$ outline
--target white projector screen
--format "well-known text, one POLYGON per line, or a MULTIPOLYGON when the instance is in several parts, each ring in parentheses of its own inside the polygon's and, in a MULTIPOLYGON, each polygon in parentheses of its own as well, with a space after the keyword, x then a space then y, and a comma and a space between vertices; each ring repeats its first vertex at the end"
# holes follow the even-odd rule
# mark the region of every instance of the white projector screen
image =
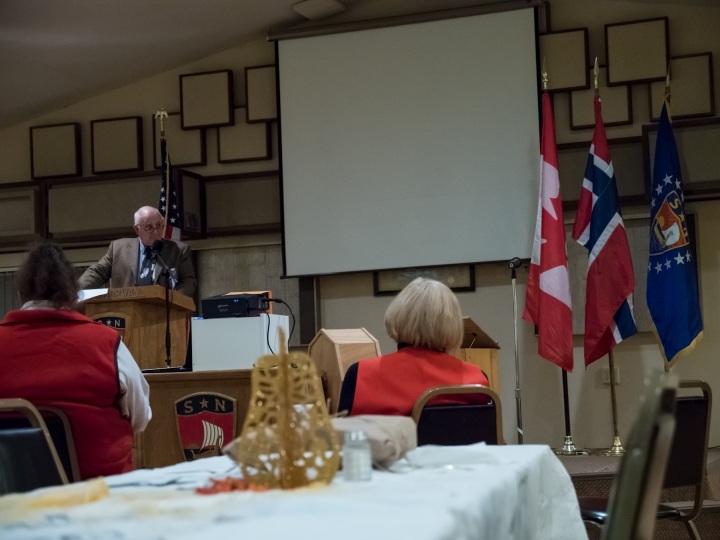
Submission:
POLYGON ((532 8, 514 11, 346 33, 286 40, 278 42, 278 59, 281 121, 285 273, 292 276, 505 260, 530 257, 537 210, 539 159, 539 129, 534 14, 532 8))

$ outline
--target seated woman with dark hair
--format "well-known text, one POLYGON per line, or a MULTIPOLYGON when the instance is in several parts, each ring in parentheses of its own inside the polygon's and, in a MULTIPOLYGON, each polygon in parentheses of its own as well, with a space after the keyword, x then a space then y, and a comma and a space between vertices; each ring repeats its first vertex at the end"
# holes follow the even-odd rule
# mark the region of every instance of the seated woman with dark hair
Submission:
MULTIPOLYGON (((389 336, 398 344, 398 352, 358 362, 348 369, 343 382, 338 411, 348 410, 350 415, 371 414, 409 416, 417 400, 424 391, 437 386, 469 384, 480 384, 488 387, 487 378, 477 366, 460 360, 448 353, 458 351, 463 337, 463 325, 461 311, 456 297, 448 287, 434 280, 417 278, 402 290, 398 296, 392 301, 385 314, 385 326, 389 336)), ((442 396, 432 403, 450 403, 487 402, 487 396, 467 395, 462 397, 442 396)))
POLYGON ((7 313, 0 329, 0 398, 23 398, 37 405, 51 405, 63 410, 70 419, 82 479, 122 473, 133 470, 133 446, 134 432, 143 431, 150 419, 149 388, 131 354, 116 331, 95 322, 71 309, 77 302, 78 286, 73 270, 59 245, 49 241, 42 241, 34 246, 19 271, 19 293, 23 308, 7 313))

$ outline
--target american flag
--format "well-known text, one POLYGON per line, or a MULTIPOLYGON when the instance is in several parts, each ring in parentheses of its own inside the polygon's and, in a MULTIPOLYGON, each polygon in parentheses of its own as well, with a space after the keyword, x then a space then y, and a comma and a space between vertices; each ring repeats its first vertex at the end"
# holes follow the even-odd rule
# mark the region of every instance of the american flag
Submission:
POLYGON ((181 239, 181 207, 176 189, 177 181, 177 171, 172 169, 167 151, 164 137, 161 141, 162 181, 160 197, 158 208, 164 219, 164 229, 163 238, 177 241, 181 239))
POLYGON ((584 354, 586 366, 610 352, 614 346, 637 332, 633 314, 634 275, 630 251, 622 217, 618 192, 608 144, 602 118, 600 97, 596 96, 594 101, 595 129, 585 173, 573 234, 573 238, 589 250, 589 259, 586 290, 584 354))

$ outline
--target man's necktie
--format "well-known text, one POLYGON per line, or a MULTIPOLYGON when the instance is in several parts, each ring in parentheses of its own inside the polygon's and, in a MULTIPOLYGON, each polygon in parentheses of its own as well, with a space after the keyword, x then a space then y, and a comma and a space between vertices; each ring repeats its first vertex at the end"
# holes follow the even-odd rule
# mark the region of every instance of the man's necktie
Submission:
POLYGON ((153 284, 153 277, 155 261, 151 247, 145 246, 144 258, 136 284, 139 286, 148 286, 153 284))

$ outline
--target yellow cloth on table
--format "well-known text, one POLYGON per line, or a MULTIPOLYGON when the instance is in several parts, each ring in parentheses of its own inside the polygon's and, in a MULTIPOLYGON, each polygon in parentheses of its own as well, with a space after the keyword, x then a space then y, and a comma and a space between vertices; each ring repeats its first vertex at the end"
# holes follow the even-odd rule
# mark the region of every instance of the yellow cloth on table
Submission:
POLYGON ((109 488, 103 478, 98 478, 93 480, 37 490, 28 493, 7 495, 0 498, 0 519, 29 511, 55 507, 60 508, 72 507, 99 501, 109 496, 109 488))

